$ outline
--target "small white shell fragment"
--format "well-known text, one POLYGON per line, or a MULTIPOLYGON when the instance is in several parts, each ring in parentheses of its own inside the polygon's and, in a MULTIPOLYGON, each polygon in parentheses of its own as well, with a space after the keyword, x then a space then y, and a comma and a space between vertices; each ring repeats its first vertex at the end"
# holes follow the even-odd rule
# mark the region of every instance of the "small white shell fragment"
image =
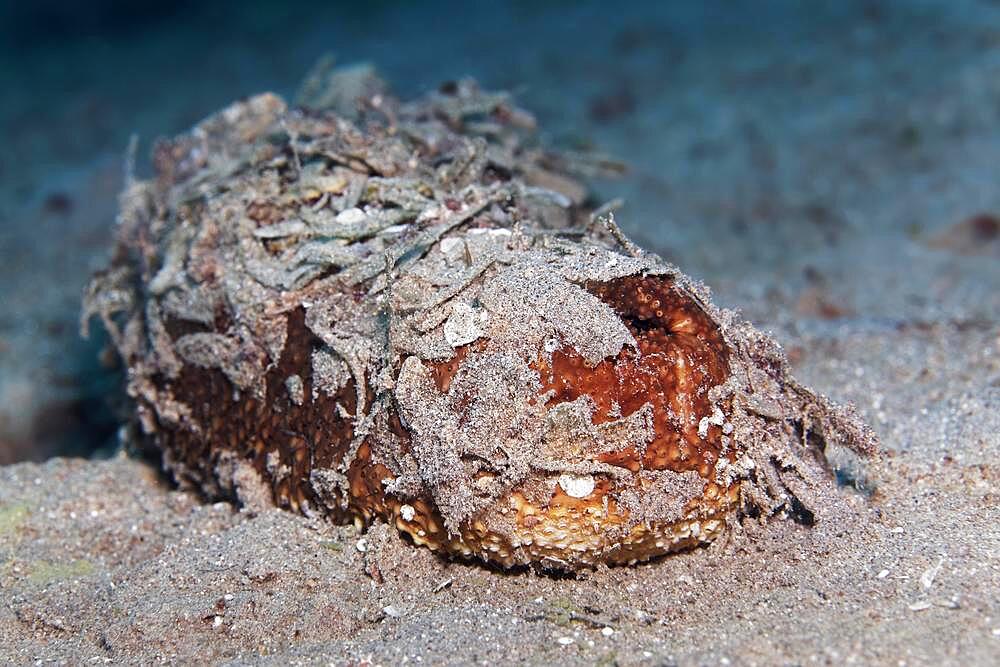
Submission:
POLYGON ((566 646, 574 643, 574 639, 570 637, 566 636, 562 636, 557 639, 557 643, 561 645, 566 646))
POLYGON ((359 552, 364 553, 367 551, 367 540, 363 538, 356 542, 356 547, 359 552))
POLYGON ((417 217, 416 222, 421 223, 434 219, 442 217, 445 209, 441 206, 430 206, 425 208, 417 217))
POLYGON ((610 637, 615 633, 614 629, 609 626, 605 626, 601 631, 601 634, 606 637, 610 637))
POLYGON ((415 511, 413 507, 407 504, 405 504, 400 507, 400 515, 406 522, 412 521, 415 515, 415 511))
POLYGON ((700 419, 698 429, 698 434, 699 438, 705 439, 707 437, 710 424, 710 420, 707 416, 700 419))
POLYGON ((576 498, 584 498, 590 495, 593 491, 595 487, 595 481, 592 475, 578 475, 569 473, 565 473, 559 476, 558 482, 559 486, 570 496, 576 498))
POLYGON ((725 431, 726 420, 724 415, 718 406, 713 406, 713 412, 711 416, 707 416, 702 418, 699 423, 698 432, 699 438, 707 438, 709 426, 714 425, 722 428, 726 434, 731 433, 733 429, 731 425, 728 431, 725 431))
POLYGON ((920 582, 925 590, 929 590, 932 586, 945 560, 945 556, 941 554, 936 564, 930 567, 923 572, 920 578, 920 582))
POLYGON ((291 401, 296 405, 301 406, 304 402, 304 385, 300 375, 294 374, 286 378, 285 382, 285 386, 291 401))
POLYGON ((446 237, 440 241, 440 248, 442 253, 450 255, 459 250, 464 245, 464 241, 460 238, 446 237))
POLYGON ((458 347, 470 343, 483 335, 480 325, 482 321, 481 314, 466 303, 457 303, 453 305, 451 314, 445 322, 444 327, 445 340, 453 347, 458 347))
POLYGON ((336 222, 343 224, 357 224, 363 222, 368 218, 364 211, 357 207, 353 207, 340 212, 335 218, 336 222))

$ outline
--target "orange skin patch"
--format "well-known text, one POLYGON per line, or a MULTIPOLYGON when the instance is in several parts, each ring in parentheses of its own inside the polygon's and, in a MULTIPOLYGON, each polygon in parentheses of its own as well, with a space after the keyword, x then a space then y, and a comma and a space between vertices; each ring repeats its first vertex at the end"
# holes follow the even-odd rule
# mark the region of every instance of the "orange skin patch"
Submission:
POLYGON ((533 365, 542 378, 542 392, 555 392, 550 404, 576 400, 581 396, 589 396, 595 403, 594 424, 630 416, 648 402, 653 406, 655 438, 641 454, 634 447, 602 455, 599 461, 637 472, 641 469, 682 471, 694 470, 707 479, 721 452, 721 429, 712 425, 704 439, 698 433, 700 420, 712 414, 707 391, 725 381, 728 374, 728 356, 724 342, 716 326, 692 299, 676 291, 668 279, 652 276, 624 278, 607 283, 588 285, 589 289, 616 311, 636 339, 639 350, 623 349, 615 359, 607 359, 590 368, 576 351, 564 349, 553 352, 550 363, 541 358, 533 365))

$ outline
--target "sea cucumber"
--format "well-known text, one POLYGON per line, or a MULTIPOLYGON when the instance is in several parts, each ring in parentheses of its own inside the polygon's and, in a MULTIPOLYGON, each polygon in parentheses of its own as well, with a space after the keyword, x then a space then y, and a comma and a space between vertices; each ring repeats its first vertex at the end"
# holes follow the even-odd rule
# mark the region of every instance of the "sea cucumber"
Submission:
POLYGON ((866 455, 876 449, 875 435, 853 414, 795 382, 778 345, 734 314, 714 307, 704 286, 628 241, 612 222, 592 211, 576 173, 601 162, 547 152, 532 143, 533 119, 503 95, 484 92, 469 80, 453 84, 408 104, 394 99, 371 71, 319 69, 294 108, 269 93, 238 102, 153 150, 154 178, 130 181, 122 197, 118 242, 109 268, 96 275, 86 294, 84 321, 99 315, 124 363, 141 437, 161 449, 164 465, 182 485, 247 502, 263 485, 277 505, 337 522, 389 521, 414 542, 446 554, 510 566, 528 564, 567 570, 603 563, 631 563, 711 541, 741 516, 812 516, 811 491, 831 483, 820 461, 825 443, 834 442, 866 455))

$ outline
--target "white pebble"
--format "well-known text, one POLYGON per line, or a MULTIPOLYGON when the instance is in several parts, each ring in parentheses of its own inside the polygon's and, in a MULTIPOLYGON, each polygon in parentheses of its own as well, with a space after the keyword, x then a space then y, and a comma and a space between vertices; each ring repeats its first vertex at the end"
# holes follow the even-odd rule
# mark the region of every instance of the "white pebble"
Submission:
POLYGON ((355 224, 363 222, 367 219, 367 215, 359 208, 355 207, 344 210, 336 216, 336 222, 343 224, 355 224))
POLYGON ((559 486, 570 496, 576 498, 584 498, 590 495, 593 491, 595 487, 595 481, 592 475, 578 475, 569 473, 565 473, 559 476, 558 482, 559 486))

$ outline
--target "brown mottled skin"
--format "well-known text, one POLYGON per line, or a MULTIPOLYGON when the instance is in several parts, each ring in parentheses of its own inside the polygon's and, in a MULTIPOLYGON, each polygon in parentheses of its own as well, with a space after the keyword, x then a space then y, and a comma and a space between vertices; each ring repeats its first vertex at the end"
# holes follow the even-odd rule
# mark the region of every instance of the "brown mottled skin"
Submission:
POLYGON ((598 407, 594 423, 611 420, 614 404, 621 416, 628 416, 648 402, 654 406, 656 438, 640 457, 633 449, 606 455, 601 460, 636 472, 642 469, 683 471, 694 470, 707 479, 720 453, 720 428, 713 426, 705 439, 698 435, 699 421, 711 414, 707 390, 724 382, 728 374, 727 352, 718 328, 694 302, 671 287, 670 282, 660 277, 626 277, 610 283, 593 285, 589 288, 615 310, 629 328, 639 345, 639 353, 625 349, 613 360, 606 360, 590 369, 573 350, 556 351, 550 368, 539 365, 545 390, 555 390, 555 402, 571 401, 584 394, 589 395, 598 407))
MULTIPOLYGON (((408 502, 417 518, 408 522, 399 518, 403 503, 385 493, 384 482, 393 479, 388 467, 372 460, 370 443, 363 441, 347 472, 350 493, 336 492, 334 498, 318 498, 309 477, 314 467, 335 468, 344 460, 354 436, 352 420, 339 415, 353 414, 356 406, 355 384, 349 381, 335 396, 313 395, 310 358, 320 342, 306 327, 302 310, 289 314, 287 343, 279 363, 267 375, 265 401, 235 391, 221 371, 187 365, 169 389, 191 406, 197 429, 173 428, 163 423, 155 436, 161 448, 196 485, 211 484, 220 457, 233 454, 252 464, 270 486, 278 506, 298 510, 321 510, 336 522, 352 521, 366 525, 377 519, 388 521, 432 548, 459 555, 477 553, 488 532, 474 519, 457 535, 450 535, 430 497, 408 502), (298 406, 290 399, 284 380, 295 373, 303 380, 305 402, 298 406)), ((552 391, 547 407, 588 395, 595 402, 594 424, 628 416, 648 402, 653 406, 655 437, 640 453, 634 447, 601 455, 599 461, 632 471, 649 470, 695 471, 707 480, 721 451, 719 426, 711 426, 705 439, 699 436, 699 422, 711 412, 707 392, 728 376, 727 351, 717 327, 692 298, 676 290, 666 277, 627 277, 586 287, 618 313, 637 340, 639 350, 625 349, 617 356, 590 367, 572 349, 555 350, 549 363, 541 353, 533 366, 542 380, 542 394, 552 391)), ((523 502, 517 521, 526 533, 544 525, 548 513, 577 515, 600 508, 618 529, 629 524, 628 510, 619 507, 611 494, 616 481, 599 477, 592 494, 584 498, 570 497, 559 486, 545 508, 523 502)), ((708 481, 703 497, 688 504, 687 514, 703 518, 721 515, 734 504, 737 490, 708 481)), ((608 562, 628 562, 698 543, 698 538, 684 538, 654 547, 650 535, 603 556, 608 562)), ((451 360, 431 365, 437 385, 445 393, 473 344, 459 349, 451 360)), ((410 436, 395 414, 391 426, 405 448, 410 436)), ((190 325, 167 325, 174 337, 191 332, 190 325)), ((219 317, 215 325, 224 328, 227 320, 219 317)))
MULTIPOLYGON (((357 398, 353 383, 349 383, 332 397, 321 394, 312 399, 311 354, 319 342, 305 326, 303 311, 297 310, 290 314, 288 322, 288 340, 280 361, 266 376, 266 399, 260 401, 247 394, 240 395, 221 371, 186 365, 171 388, 192 407, 192 416, 199 429, 171 428, 164 424, 155 437, 172 459, 183 462, 182 470, 199 478, 190 480, 202 484, 211 479, 220 454, 231 452, 248 461, 269 480, 278 506, 299 509, 304 501, 317 505, 307 479, 315 466, 334 467, 341 461, 354 436, 351 422, 340 416, 336 408, 338 401, 347 411, 354 412, 357 398), (290 374, 298 374, 303 379, 306 401, 299 407, 290 400, 284 381, 290 374), (268 470, 268 454, 277 452, 279 463, 291 469, 287 477, 275 478, 268 470)), ((167 327, 175 338, 190 331, 174 322, 167 327)), ((336 521, 346 517, 333 515, 336 521)))

